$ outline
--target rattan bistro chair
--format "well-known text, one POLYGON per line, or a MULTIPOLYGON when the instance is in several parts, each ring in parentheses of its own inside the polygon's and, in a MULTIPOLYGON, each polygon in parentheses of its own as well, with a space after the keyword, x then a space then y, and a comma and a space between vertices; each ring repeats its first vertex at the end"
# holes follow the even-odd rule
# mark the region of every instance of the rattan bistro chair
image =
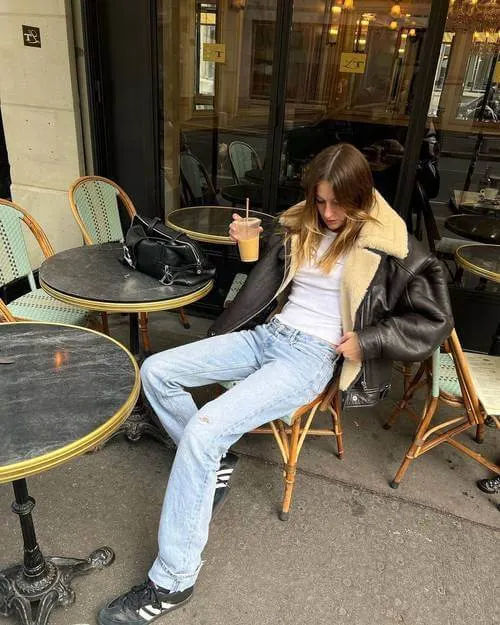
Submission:
MULTIPOLYGON (((86 245, 97 244, 124 240, 124 235, 120 220, 118 200, 122 203, 131 219, 136 214, 136 210, 131 199, 121 187, 111 180, 98 176, 83 176, 73 182, 69 190, 69 200, 72 212, 80 229, 86 245)), ((151 345, 148 330, 148 318, 146 313, 139 313, 139 324, 144 347, 147 352, 151 352, 151 345)), ((189 328, 189 322, 182 308, 179 312, 181 321, 185 328, 189 328)), ((106 333, 109 333, 106 313, 102 313, 103 322, 106 333)))
POLYGON ((54 255, 54 251, 43 230, 33 217, 17 204, 4 199, 0 199, 0 287, 5 286, 17 279, 26 278, 29 286, 29 292, 13 300, 7 306, 0 298, 0 317, 8 321, 23 320, 56 322, 81 326, 94 325, 92 313, 56 300, 44 291, 36 286, 23 233, 23 223, 27 226, 37 241, 43 253, 46 258, 54 255))
POLYGON ((454 329, 449 338, 445 342, 443 351, 439 348, 435 350, 431 358, 421 364, 402 398, 398 403, 384 427, 389 430, 401 412, 405 411, 419 423, 413 440, 394 479, 390 484, 394 489, 398 487, 412 461, 437 446, 446 442, 494 472, 500 473, 500 467, 490 461, 457 440, 456 436, 472 428, 476 429, 475 441, 481 443, 484 436, 484 411, 479 400, 469 369, 468 364, 454 329), (422 415, 417 414, 410 403, 417 389, 423 386, 427 386, 427 398, 422 415), (444 421, 434 422, 440 403, 461 409, 462 414, 444 421))
POLYGON ((0 299, 0 323, 5 322, 13 322, 16 320, 10 312, 6 304, 0 299))
MULTIPOLYGON (((281 418, 270 422, 266 425, 251 431, 250 434, 273 434, 284 462, 284 495, 279 517, 282 521, 288 520, 295 482, 297 463, 306 436, 335 436, 336 440, 338 458, 342 459, 344 453, 343 436, 341 425, 341 408, 340 393, 338 389, 338 375, 335 380, 317 397, 311 402, 298 408, 292 413, 281 418), (312 422, 318 410, 330 412, 332 419, 332 429, 311 428, 312 422)), ((220 383, 226 390, 239 382, 220 383)))
POLYGON ((246 181, 245 176, 246 172, 252 169, 261 169, 262 167, 257 153, 253 147, 247 143, 242 141, 234 141, 229 144, 228 153, 233 177, 236 184, 240 184, 246 181))

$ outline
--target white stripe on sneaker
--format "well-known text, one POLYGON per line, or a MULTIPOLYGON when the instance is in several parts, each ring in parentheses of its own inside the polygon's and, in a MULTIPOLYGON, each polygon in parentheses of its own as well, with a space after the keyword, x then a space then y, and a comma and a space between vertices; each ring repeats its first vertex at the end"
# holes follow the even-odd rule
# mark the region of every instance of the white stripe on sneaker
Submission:
POLYGON ((154 618, 155 618, 155 615, 161 613, 161 610, 155 609, 150 605, 148 606, 144 606, 139 610, 138 615, 144 619, 149 622, 150 621, 154 618), (152 614, 151 614, 150 610, 153 611, 153 610, 157 611, 152 614))
POLYGON ((219 483, 216 484, 216 489, 225 488, 229 487, 227 486, 229 485, 223 482, 219 483))
POLYGON ((217 476, 228 475, 229 475, 232 473, 234 469, 230 468, 228 469, 220 469, 216 472, 217 476))
POLYGON ((218 476, 217 481, 224 482, 228 482, 231 476, 229 475, 221 475, 223 476, 218 476))

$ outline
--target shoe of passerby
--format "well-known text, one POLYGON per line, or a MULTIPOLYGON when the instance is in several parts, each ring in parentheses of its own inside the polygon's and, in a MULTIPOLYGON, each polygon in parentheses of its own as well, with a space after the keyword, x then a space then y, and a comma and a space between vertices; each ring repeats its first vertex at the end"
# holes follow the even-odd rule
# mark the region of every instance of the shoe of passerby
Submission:
POLYGON ((482 479, 477 482, 478 488, 482 491, 489 494, 494 494, 500 491, 500 475, 490 478, 482 479))
POLYGON ((126 593, 118 597, 99 612, 98 621, 100 625, 145 625, 151 623, 160 617, 184 605, 191 599, 193 592, 193 586, 181 592, 170 592, 157 586, 148 578, 144 583, 134 587, 126 593))
POLYGON ((227 499, 230 487, 229 482, 238 462, 238 456, 230 452, 228 452, 222 459, 217 474, 216 488, 214 498, 212 513, 212 519, 218 511, 219 512, 223 504, 227 499))

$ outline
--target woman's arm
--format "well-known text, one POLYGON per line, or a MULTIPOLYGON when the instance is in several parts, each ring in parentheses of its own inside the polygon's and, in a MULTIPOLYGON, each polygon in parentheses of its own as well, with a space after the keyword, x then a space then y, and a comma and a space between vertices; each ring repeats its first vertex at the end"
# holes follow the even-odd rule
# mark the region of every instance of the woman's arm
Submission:
POLYGON ((392 315, 372 326, 359 330, 357 334, 361 349, 363 360, 374 358, 407 361, 422 361, 431 355, 433 350, 448 337, 453 327, 453 321, 447 286, 444 274, 438 260, 432 256, 419 273, 410 278, 402 295, 392 315))

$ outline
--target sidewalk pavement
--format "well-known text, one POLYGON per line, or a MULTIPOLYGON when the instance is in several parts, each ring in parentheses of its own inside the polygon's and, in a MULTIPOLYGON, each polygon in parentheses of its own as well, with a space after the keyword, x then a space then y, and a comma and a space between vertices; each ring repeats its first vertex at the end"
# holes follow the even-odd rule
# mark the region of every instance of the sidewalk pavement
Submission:
MULTIPOLYGON (((279 454, 270 436, 246 436, 234 447, 242 460, 233 479, 230 497, 213 524, 193 602, 157 622, 181 625, 329 624, 350 625, 500 625, 499 526, 498 495, 490 497, 478 491, 474 482, 486 474, 480 465, 443 445, 413 463, 397 492, 387 486, 399 465, 414 427, 404 416, 390 432, 380 428, 398 394, 398 383, 391 397, 373 410, 346 411, 343 418, 346 453, 342 462, 335 457, 333 438, 307 438, 300 459, 290 521, 279 522, 276 512, 283 496, 279 454)), ((29 480, 30 493, 37 502, 33 515, 40 545, 44 554, 85 557, 96 548, 107 544, 115 550, 116 560, 111 567, 73 581, 77 601, 68 608, 57 608, 52 612, 51 625, 94 625, 98 607, 143 579, 156 551, 156 534, 162 498, 174 452, 147 437, 132 445, 119 436, 95 453, 90 453, 29 480)), ((192 330, 185 332, 175 314, 159 313, 151 316, 150 329, 155 350, 204 336, 208 321, 191 316, 192 330)), ((0 487, 0 507, 4 512, 0 543, 0 567, 22 560, 19 520, 10 511, 12 488, 5 484, 0 487)), ((463 440, 491 457, 499 454, 499 432, 488 428, 486 443, 476 446, 465 433, 463 440)), ((126 338, 126 317, 113 317, 112 332, 116 338, 126 338)), ((197 400, 206 401, 213 391, 207 387, 197 392, 197 400)), ((0 617, 0 624, 12 625, 16 620, 0 617)))

